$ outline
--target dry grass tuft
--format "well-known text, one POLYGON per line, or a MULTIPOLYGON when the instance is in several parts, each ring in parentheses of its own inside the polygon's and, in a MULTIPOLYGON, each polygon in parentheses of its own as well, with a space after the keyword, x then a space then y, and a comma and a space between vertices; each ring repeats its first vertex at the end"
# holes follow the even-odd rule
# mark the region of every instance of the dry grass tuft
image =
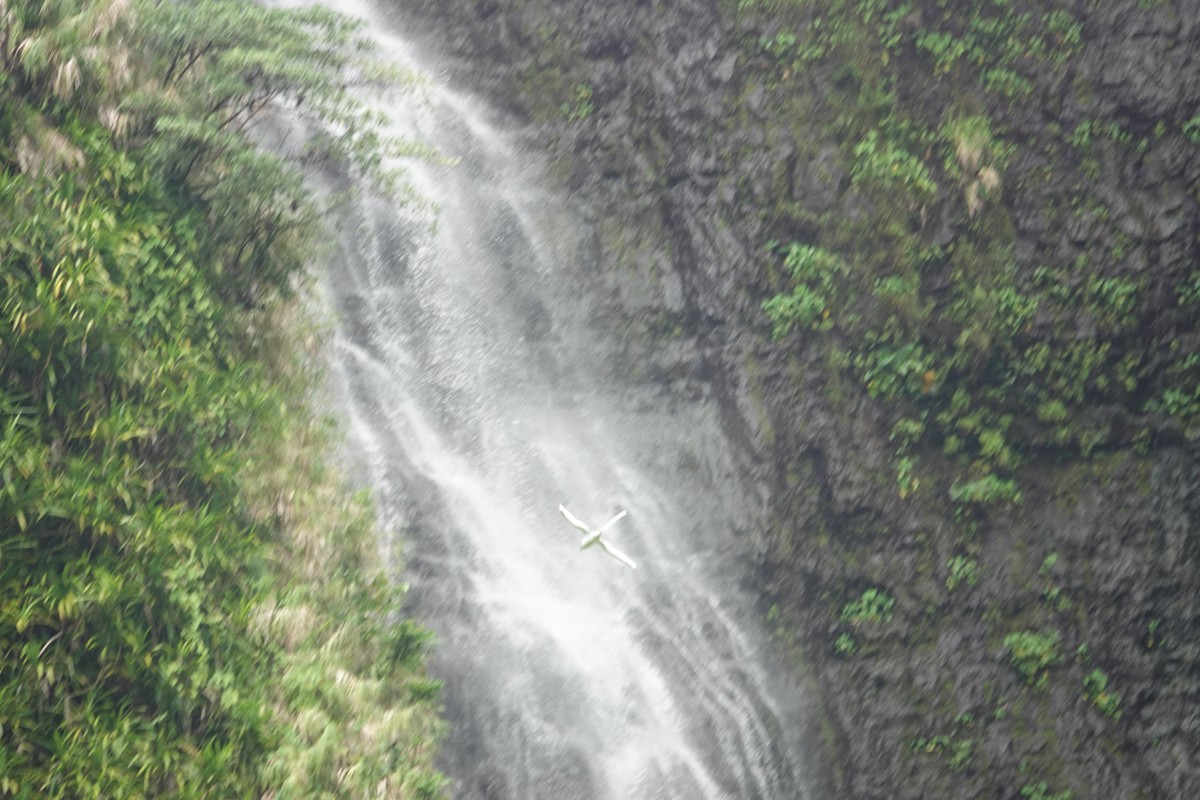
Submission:
POLYGON ((956 157, 964 173, 974 173, 982 155, 982 149, 980 145, 965 135, 959 135, 956 140, 956 157))
POLYGON ((45 173, 51 175, 57 174, 62 171, 77 169, 85 163, 85 157, 82 151, 75 147, 68 138, 53 128, 38 124, 32 132, 18 139, 14 154, 18 169, 27 174, 45 173))
POLYGON ((69 100, 80 85, 82 78, 79 62, 77 58, 72 57, 56 67, 51 87, 53 94, 60 99, 69 100))
POLYGON ((91 27, 90 34, 92 38, 98 38, 111 31, 121 19, 129 8, 129 0, 112 0, 105 6, 101 6, 94 18, 91 27))
POLYGON ((990 166, 985 166, 978 172, 978 180, 984 190, 990 192, 997 188, 1000 183, 1000 176, 997 170, 990 166))

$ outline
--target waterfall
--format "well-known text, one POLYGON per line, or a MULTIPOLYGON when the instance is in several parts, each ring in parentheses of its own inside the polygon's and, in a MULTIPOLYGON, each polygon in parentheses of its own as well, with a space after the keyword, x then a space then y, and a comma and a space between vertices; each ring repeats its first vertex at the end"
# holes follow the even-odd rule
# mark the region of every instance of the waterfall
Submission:
MULTIPOLYGON (((791 685, 745 580, 744 548, 762 504, 742 477, 707 394, 682 399, 650 384, 638 364, 623 363, 618 337, 595 312, 589 271, 610 267, 594 263, 585 209, 552 188, 539 157, 479 100, 434 80, 419 96, 389 107, 397 132, 419 137, 455 160, 419 160, 408 166, 409 181, 426 203, 403 206, 364 196, 348 210, 336 255, 321 282, 337 318, 331 357, 336 409, 348 422, 350 460, 376 497, 382 528, 402 544, 410 611, 437 635, 430 671, 444 682, 443 699, 451 726, 442 764, 456 797, 531 800, 646 798, 792 798, 805 796, 796 738, 802 693, 791 685), (639 564, 635 572, 596 548, 580 551, 580 536, 557 512, 560 503, 593 525, 629 510, 607 535, 639 564)), ((390 57, 411 65, 408 46, 375 17, 370 28, 390 57)), ((338 10, 371 18, 370 7, 346 1, 338 10)))

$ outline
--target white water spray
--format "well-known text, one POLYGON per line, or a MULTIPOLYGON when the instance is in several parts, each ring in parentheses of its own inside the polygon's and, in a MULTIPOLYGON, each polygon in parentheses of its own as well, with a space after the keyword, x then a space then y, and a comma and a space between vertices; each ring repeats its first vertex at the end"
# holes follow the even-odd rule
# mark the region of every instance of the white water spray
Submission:
MULTIPOLYGON (((456 166, 421 161, 408 167, 412 184, 437 212, 363 199, 352 212, 325 285, 340 317, 333 355, 335 382, 351 428, 352 458, 374 490, 385 529, 405 542, 413 612, 438 634, 433 665, 453 728, 443 759, 456 797, 567 800, 646 798, 793 798, 803 796, 793 731, 795 691, 769 678, 770 643, 750 598, 739 585, 738 532, 752 526, 757 505, 742 481, 709 402, 677 400, 623 376, 611 334, 593 322, 586 290, 587 230, 569 200, 542 187, 537 159, 490 120, 483 104, 435 84, 424 100, 392 108, 396 132, 418 138, 459 159, 456 166), (603 520, 626 508, 619 541, 639 561, 637 571, 578 548, 579 537, 557 512, 561 501, 586 520, 603 520)), ((376 19, 370 29, 390 56, 410 63, 408 48, 376 19)), ((333 5, 348 14, 371 18, 370 7, 347 1, 333 5)))

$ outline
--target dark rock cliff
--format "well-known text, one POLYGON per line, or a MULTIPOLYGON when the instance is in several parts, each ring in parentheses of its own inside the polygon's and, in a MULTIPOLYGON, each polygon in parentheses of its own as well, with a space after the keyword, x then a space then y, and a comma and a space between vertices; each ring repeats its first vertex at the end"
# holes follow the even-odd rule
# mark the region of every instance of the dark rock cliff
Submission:
POLYGON ((819 692, 825 715, 813 723, 826 771, 812 782, 829 797, 1200 798, 1200 484, 1197 303, 1200 298, 1200 8, 1193 2, 991 2, 958 16, 941 2, 708 0, 406 0, 395 11, 420 40, 448 55, 459 78, 523 121, 595 218, 598 314, 625 332, 631 362, 672 391, 712 390, 764 493, 768 523, 752 543, 765 606, 819 692), (789 267, 771 241, 798 243, 835 266, 819 274, 789 267), (775 338, 762 302, 794 291, 795 305, 775 338))

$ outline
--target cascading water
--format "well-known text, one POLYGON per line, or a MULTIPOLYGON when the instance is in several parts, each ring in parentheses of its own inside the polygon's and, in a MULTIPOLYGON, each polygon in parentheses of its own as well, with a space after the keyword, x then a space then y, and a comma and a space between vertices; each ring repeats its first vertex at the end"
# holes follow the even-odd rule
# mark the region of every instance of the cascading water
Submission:
MULTIPOLYGON (((339 320, 333 351, 334 380, 350 429, 353 461, 374 490, 384 529, 404 542, 411 612, 437 633, 431 670, 445 682, 443 697, 452 727, 443 761, 455 797, 562 800, 624 798, 792 798, 804 796, 795 740, 798 693, 768 666, 775 657, 751 597, 739 586, 738 533, 752 527, 758 505, 737 471, 709 401, 675 399, 631 377, 638 365, 619 363, 615 338, 588 311, 586 227, 567 199, 539 186, 536 161, 512 135, 496 128, 479 102, 437 85, 394 111, 396 130, 430 143, 459 163, 418 162, 409 167, 410 182, 435 210, 362 199, 350 212, 325 284, 339 320), (579 550, 579 534, 558 514, 559 503, 594 525, 625 508, 630 513, 608 533, 640 565, 635 572, 597 549, 579 550)), ((404 62, 405 44, 379 32, 384 50, 404 62)), ((340 11, 367 17, 370 9, 341 4, 340 11)))

